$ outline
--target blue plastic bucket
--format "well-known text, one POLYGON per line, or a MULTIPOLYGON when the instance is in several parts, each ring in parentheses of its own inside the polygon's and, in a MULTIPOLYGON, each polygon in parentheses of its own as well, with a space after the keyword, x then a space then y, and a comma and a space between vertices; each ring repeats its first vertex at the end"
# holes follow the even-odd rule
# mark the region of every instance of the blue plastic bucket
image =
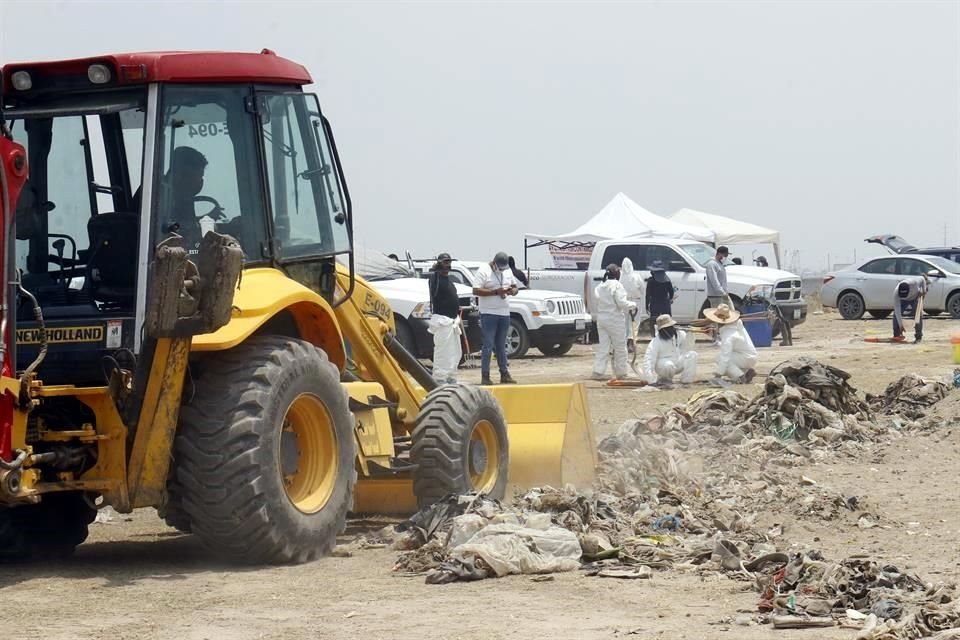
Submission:
POLYGON ((771 347, 773 341, 772 330, 772 326, 768 319, 763 318, 754 320, 747 319, 743 321, 745 329, 750 336, 754 346, 758 348, 765 347, 771 347))

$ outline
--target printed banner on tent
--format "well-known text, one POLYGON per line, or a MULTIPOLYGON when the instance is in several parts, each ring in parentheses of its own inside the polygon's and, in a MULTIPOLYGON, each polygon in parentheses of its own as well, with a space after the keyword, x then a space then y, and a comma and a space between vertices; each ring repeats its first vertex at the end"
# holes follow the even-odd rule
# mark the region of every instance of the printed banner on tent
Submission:
POLYGON ((553 263, 553 267, 559 269, 586 269, 589 263, 592 253, 593 246, 585 246, 573 247, 562 249, 550 246, 549 250, 553 263))

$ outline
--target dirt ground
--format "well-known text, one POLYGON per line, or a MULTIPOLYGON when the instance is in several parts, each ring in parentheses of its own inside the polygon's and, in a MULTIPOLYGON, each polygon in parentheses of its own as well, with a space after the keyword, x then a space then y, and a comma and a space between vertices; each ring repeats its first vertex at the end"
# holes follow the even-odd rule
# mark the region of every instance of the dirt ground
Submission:
MULTIPOLYGON (((93 525, 90 538, 70 562, 0 569, 0 619, 10 632, 26 638, 196 639, 405 638, 670 638, 854 638, 851 630, 774 631, 770 626, 737 626, 730 619, 756 611, 758 596, 744 583, 717 576, 708 579, 662 571, 649 580, 623 581, 583 577, 577 572, 556 575, 551 582, 533 582, 528 576, 430 586, 421 578, 396 577, 390 570, 398 553, 390 550, 367 550, 347 558, 329 558, 304 566, 273 568, 239 568, 212 562, 194 539, 166 528, 150 509, 93 525)), ((865 552, 939 582, 960 579, 960 558, 955 554, 960 520, 955 482, 960 450, 960 433, 945 422, 941 429, 874 446, 862 460, 831 464, 810 463, 802 473, 845 494, 868 497, 896 524, 862 530, 850 522, 790 521, 787 512, 769 515, 785 525, 785 539, 817 547, 835 559, 865 552)), ((761 374, 791 356, 810 355, 851 372, 854 387, 876 393, 905 372, 944 378, 952 374, 950 335, 960 324, 944 317, 928 320, 923 345, 872 345, 862 342, 866 335, 889 335, 889 321, 845 322, 830 314, 814 316, 795 332, 795 347, 761 349, 761 374)), ((681 402, 700 388, 651 393, 611 389, 586 381, 597 439, 616 430, 623 420, 681 402)), ((567 356, 556 360, 532 356, 512 364, 513 375, 523 383, 582 381, 590 374, 592 349, 578 346, 567 356)), ((700 343, 700 380, 708 379, 716 350, 700 343)), ((464 379, 480 378, 475 370, 462 372, 464 379)))

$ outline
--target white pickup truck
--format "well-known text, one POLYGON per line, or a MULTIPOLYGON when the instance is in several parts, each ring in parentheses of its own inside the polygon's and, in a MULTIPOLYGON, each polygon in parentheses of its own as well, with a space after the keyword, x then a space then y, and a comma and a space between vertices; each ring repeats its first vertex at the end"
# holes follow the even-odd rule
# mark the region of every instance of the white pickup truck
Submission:
MULTIPOLYGON (((590 330, 592 322, 591 315, 586 311, 584 301, 581 295, 564 291, 552 291, 521 289, 517 295, 509 298, 511 323, 507 338, 507 355, 511 358, 524 356, 532 346, 547 356, 562 356, 570 350, 573 344, 590 330)), ((476 273, 483 262, 453 261, 451 269, 451 278, 458 286, 462 285, 471 288, 477 286, 476 273)), ((424 278, 428 277, 434 261, 419 261, 412 261, 413 268, 424 278)))
MULTIPOLYGON (((627 256, 646 279, 649 275, 648 266, 656 260, 662 261, 677 292, 672 308, 675 320, 684 323, 700 318, 703 310, 709 306, 706 295, 706 272, 704 266, 716 252, 708 245, 695 241, 660 239, 601 240, 594 246, 587 271, 557 269, 531 270, 529 274, 531 288, 566 291, 583 295, 589 311, 594 312, 596 307, 594 289, 601 281, 605 266, 612 263, 620 265, 627 256)), ((728 289, 734 303, 739 304, 748 297, 764 297, 779 307, 792 327, 806 321, 807 305, 801 294, 802 281, 797 275, 774 268, 732 265, 727 267, 728 289)))

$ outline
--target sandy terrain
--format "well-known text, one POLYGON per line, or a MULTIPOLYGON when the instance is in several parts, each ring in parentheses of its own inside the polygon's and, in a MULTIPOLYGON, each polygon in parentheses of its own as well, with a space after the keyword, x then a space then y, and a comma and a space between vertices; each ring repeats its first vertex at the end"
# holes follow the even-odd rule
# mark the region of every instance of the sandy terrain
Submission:
MULTIPOLYGON (((420 578, 399 578, 389 572, 397 553, 389 550, 362 551, 350 558, 329 558, 306 566, 257 569, 232 567, 212 562, 192 538, 167 529, 149 509, 92 527, 92 535, 70 563, 0 568, 0 617, 6 629, 26 638, 292 639, 309 638, 668 638, 853 638, 850 630, 776 631, 767 626, 735 626, 728 621, 740 612, 755 613, 758 596, 742 581, 658 572, 652 580, 624 581, 585 578, 577 572, 557 575, 553 581, 538 583, 525 576, 430 587, 420 578)), ((788 512, 764 514, 786 526, 786 540, 817 546, 834 559, 862 551, 939 581, 960 579, 960 560, 955 552, 960 523, 956 478, 960 433, 945 426, 926 435, 908 435, 891 444, 875 445, 861 461, 808 465, 801 472, 844 493, 869 498, 895 524, 863 530, 850 521, 791 521, 788 512)), ((949 335, 959 324, 946 318, 929 320, 924 345, 868 345, 861 338, 889 333, 889 321, 842 322, 836 315, 816 316, 795 332, 795 347, 762 349, 760 373, 793 355, 813 355, 852 373, 854 387, 880 393, 887 383, 907 372, 944 377, 953 372, 949 335)), ((608 389, 595 382, 586 382, 598 438, 615 430, 624 419, 681 402, 698 388, 655 393, 608 389)), ((515 363, 512 374, 522 382, 583 381, 590 373, 591 350, 578 346, 561 360, 531 357, 515 363)), ((707 379, 715 350, 701 344, 700 379, 707 379)), ((479 378, 477 370, 464 375, 479 378)))

